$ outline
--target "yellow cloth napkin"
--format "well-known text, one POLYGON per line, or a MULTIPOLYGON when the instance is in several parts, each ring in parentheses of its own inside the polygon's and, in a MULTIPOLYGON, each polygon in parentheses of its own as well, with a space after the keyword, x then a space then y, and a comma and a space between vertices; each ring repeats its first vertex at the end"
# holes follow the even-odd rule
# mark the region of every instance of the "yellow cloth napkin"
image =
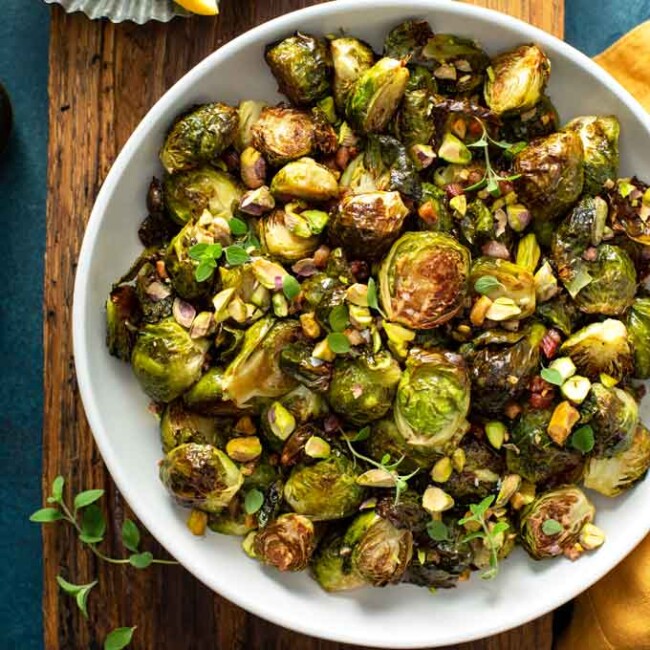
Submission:
MULTIPOLYGON (((650 650, 650 535, 619 565, 609 574, 576 600, 573 616, 569 627, 557 645, 557 650, 650 650)), ((646 109, 650 112, 650 20, 633 30, 594 59, 623 85, 646 109)), ((642 517, 648 516, 645 512, 638 515, 642 517)))

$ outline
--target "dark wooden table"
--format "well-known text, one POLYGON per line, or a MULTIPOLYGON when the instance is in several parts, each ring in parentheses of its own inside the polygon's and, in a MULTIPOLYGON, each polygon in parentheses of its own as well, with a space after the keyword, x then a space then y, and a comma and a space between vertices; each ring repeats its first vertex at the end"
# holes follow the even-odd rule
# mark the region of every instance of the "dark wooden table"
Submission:
MULTIPOLYGON (((50 49, 49 110, 50 126, 44 323, 45 385, 44 453, 43 483, 46 494, 52 479, 62 473, 75 491, 99 486, 106 489, 105 504, 109 525, 106 547, 119 554, 119 529, 128 509, 111 481, 93 441, 78 394, 72 354, 71 317, 73 282, 79 248, 95 197, 119 150, 142 117, 167 88, 204 57, 235 36, 274 17, 314 3, 307 0, 222 0, 222 12, 218 19, 175 20, 170 24, 114 25, 106 21, 90 21, 80 14, 68 16, 59 8, 53 8, 50 49)), ((344 650, 350 646, 309 638, 278 627, 245 612, 207 589, 181 567, 158 567, 143 571, 98 563, 63 526, 43 528, 45 650, 81 650, 101 648, 106 633, 117 626, 138 625, 132 648, 147 650, 344 650), (71 599, 58 590, 54 577, 61 571, 77 584, 99 579, 89 601, 90 621, 85 621, 71 599)), ((472 0, 476 3, 507 12, 562 37, 564 0, 472 0)), ((551 615, 510 632, 462 646, 463 650, 548 650, 552 644, 551 615)), ((163 552, 149 536, 144 545, 159 555, 163 552)))

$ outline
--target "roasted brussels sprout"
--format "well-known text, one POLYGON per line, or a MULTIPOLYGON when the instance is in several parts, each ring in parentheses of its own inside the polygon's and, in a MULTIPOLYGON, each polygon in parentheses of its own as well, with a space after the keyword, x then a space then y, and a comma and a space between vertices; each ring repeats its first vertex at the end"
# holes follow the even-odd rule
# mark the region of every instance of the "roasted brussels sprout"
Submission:
POLYGON ((576 305, 566 292, 563 292, 552 299, 542 303, 538 303, 536 309, 536 315, 546 324, 550 327, 556 328, 566 336, 570 336, 572 332, 576 330, 576 327, 579 322, 581 315, 576 305))
POLYGON ((355 258, 368 259, 379 259, 398 237, 405 219, 409 212, 398 192, 377 191, 346 196, 339 204, 330 224, 330 234, 335 244, 344 246, 355 258))
POLYGON ((570 356, 580 374, 584 375, 591 379, 596 381, 602 372, 618 380, 633 371, 633 354, 629 343, 627 329, 621 321, 610 319, 601 322, 593 323, 579 330, 563 343, 560 349, 561 354, 570 356))
POLYGON ((407 20, 394 27, 387 35, 384 42, 384 56, 400 60, 406 59, 412 60, 417 63, 421 60, 422 54, 422 50, 432 36, 433 32, 428 22, 421 20, 407 20))
MULTIPOLYGON (((157 323, 171 316, 173 312, 174 294, 171 287, 167 283, 162 281, 156 269, 158 259, 156 254, 142 264, 135 278, 135 291, 142 315, 141 322, 146 323, 157 323)), ((136 267, 140 265, 138 260, 136 267)), ((123 277, 120 281, 124 281, 123 277)))
POLYGON ((645 246, 650 245, 650 187, 635 177, 619 179, 612 188, 607 191, 606 195, 609 206, 609 218, 614 232, 624 232, 628 238, 645 246))
POLYGON ((617 179, 619 159, 618 142, 620 127, 618 119, 613 116, 586 116, 573 119, 563 129, 576 132, 581 137, 584 153, 584 190, 587 194, 596 195, 602 190, 604 184, 608 179, 613 180, 617 179))
POLYGON ((492 59, 491 69, 488 73, 484 88, 485 100, 489 108, 498 115, 508 114, 515 112, 522 113, 535 107, 541 99, 551 71, 551 64, 547 56, 538 45, 522 45, 503 53, 492 59))
POLYGON ((160 478, 170 493, 180 505, 196 508, 208 512, 217 512, 228 505, 243 484, 243 476, 235 464, 222 451, 208 444, 187 443, 174 448, 163 459, 160 466, 160 478))
POLYGON ((576 487, 563 487, 542 494, 522 512, 520 523, 520 537, 522 545, 532 558, 539 560, 564 554, 570 557, 576 557, 578 553, 575 548, 584 525, 592 523, 595 513, 595 508, 580 489, 576 487), (547 521, 553 521, 559 524, 556 532, 544 532, 549 529, 547 521))
POLYGON ((205 372, 200 378, 188 391, 183 394, 182 398, 187 407, 191 410, 201 414, 213 416, 236 415, 241 411, 233 402, 229 401, 224 392, 223 381, 224 383, 224 370, 220 367, 212 367, 205 372))
POLYGON ((349 36, 341 36, 330 41, 330 49, 334 68, 333 87, 334 98, 336 106, 339 111, 344 111, 347 98, 352 87, 358 78, 374 64, 374 54, 371 47, 363 41, 349 36))
POLYGON ((106 343, 110 354, 124 361, 129 361, 136 338, 137 330, 142 314, 141 309, 135 289, 128 284, 114 287, 106 303, 106 343))
POLYGON ((636 298, 632 304, 627 316, 627 326, 629 337, 634 353, 634 365, 633 376, 640 379, 645 379, 650 378, 650 298, 636 298))
POLYGON ((289 506, 297 513, 307 516, 315 521, 345 518, 354 514, 363 500, 365 490, 356 482, 357 471, 352 461, 345 456, 333 455, 312 465, 296 466, 292 471, 284 487, 284 497, 289 506))
POLYGON ((583 472, 584 460, 581 452, 568 446, 560 447, 551 440, 547 431, 554 409, 537 409, 529 408, 524 410, 511 429, 511 441, 515 447, 507 448, 506 461, 509 472, 517 474, 527 481, 546 487, 553 487, 576 482, 583 472))
POLYGON ((408 445, 402 436, 391 413, 386 418, 373 422, 369 438, 363 443, 365 453, 371 458, 379 462, 386 454, 395 459, 404 458, 400 464, 400 471, 411 472, 419 468, 425 469, 431 466, 431 455, 426 453, 421 454, 416 450, 408 445))
POLYGON ((385 129, 396 111, 404 93, 409 79, 409 73, 403 62, 390 58, 382 58, 370 68, 364 71, 354 83, 349 92, 346 103, 346 117, 354 129, 364 134, 381 132, 385 129))
POLYGON ((353 359, 336 359, 327 398, 332 408, 352 424, 363 425, 383 417, 390 408, 401 373, 398 362, 387 352, 381 351, 376 354, 366 354, 353 359))
POLYGON ((312 390, 322 392, 328 389, 332 373, 332 369, 331 364, 314 358, 312 355, 312 350, 303 342, 298 342, 284 346, 280 356, 280 368, 288 375, 292 377, 303 385, 312 390))
POLYGON ((595 457, 609 457, 626 450, 631 446, 633 437, 638 423, 638 406, 633 396, 624 390, 616 387, 609 388, 600 383, 593 383, 589 394, 581 407, 581 422, 589 424, 593 430, 594 436, 594 444, 593 453, 595 457))
POLYGON ((164 191, 165 205, 170 216, 174 221, 182 225, 191 220, 200 217, 206 209, 215 217, 231 218, 242 196, 243 191, 240 185, 233 177, 226 173, 205 165, 198 168, 166 176, 164 180, 164 191))
POLYGON ((548 97, 543 96, 535 106, 521 114, 502 116, 502 124, 501 131, 503 139, 507 142, 529 142, 535 139, 547 136, 559 130, 560 122, 557 110, 548 97))
POLYGON ((227 368, 224 375, 223 386, 225 394, 239 405, 243 405, 256 397, 277 397, 287 393, 296 386, 297 382, 281 370, 279 362, 281 352, 285 346, 296 341, 300 334, 300 325, 295 321, 290 320, 276 321, 270 317, 265 317, 250 326, 246 332, 241 350, 227 368))
POLYGON ((265 563, 273 566, 282 571, 300 571, 306 569, 316 546, 316 538, 314 525, 308 517, 293 513, 287 513, 280 516, 260 530, 255 535, 253 546, 255 557, 265 563))
POLYGON ((198 167, 204 163, 215 162, 227 147, 231 145, 237 133, 238 123, 238 114, 236 109, 219 102, 201 106, 193 110, 176 121, 169 132, 160 153, 160 159, 163 166, 169 174, 198 167))
POLYGON ((303 218, 296 214, 287 212, 277 208, 267 216, 263 217, 258 223, 261 244, 264 251, 274 258, 284 262, 293 262, 310 256, 317 248, 319 244, 319 237, 312 234, 303 218))
POLYGON ((163 450, 166 453, 183 444, 189 443, 210 444, 214 446, 219 446, 216 441, 220 438, 219 423, 215 418, 204 416, 188 411, 182 401, 177 400, 167 405, 163 412, 160 424, 160 431, 163 450))
POLYGON ((398 386, 394 407, 395 422, 400 433, 409 447, 420 453, 432 458, 454 448, 458 443, 467 429, 466 418, 469 410, 470 398, 470 383, 465 364, 459 355, 448 352, 427 351, 414 349, 410 353, 398 386))
POLYGON ((330 155, 337 147, 337 141, 336 134, 329 123, 319 115, 301 110, 280 106, 278 107, 267 107, 263 109, 251 131, 251 143, 264 157, 270 165, 279 166, 294 160, 320 152, 330 155))
POLYGON ((470 262, 470 252, 447 234, 432 232, 408 232, 396 241, 382 263, 380 270, 380 293, 381 305, 389 320, 416 329, 431 329, 451 319, 461 310, 467 293, 470 262))
POLYGON ((650 432, 643 424, 638 423, 629 448, 606 458, 591 457, 587 463, 584 480, 585 487, 610 497, 616 496, 629 489, 644 477, 650 467, 650 432))
POLYGON ((313 36, 297 32, 295 35, 268 46, 265 51, 265 59, 278 83, 279 90, 298 106, 310 105, 330 94, 330 83, 331 61, 329 51, 326 42, 313 36))
POLYGON ((427 89, 418 88, 413 90, 407 88, 395 120, 394 130, 396 135, 406 146, 410 150, 415 145, 429 145, 434 141, 436 133, 436 125, 433 118, 434 106, 431 92, 427 89))
POLYGON ((166 403, 178 397, 193 385, 200 377, 209 343, 206 339, 192 339, 187 331, 171 318, 154 324, 149 324, 140 330, 131 358, 131 364, 135 375, 145 393, 154 400, 166 403))
POLYGON ((309 201, 326 201, 337 197, 339 193, 338 183, 331 170, 310 158, 302 158, 289 163, 280 169, 273 178, 270 187, 272 194, 281 200, 302 199, 309 201))
POLYGON ((320 543, 312 559, 310 567, 311 575, 324 590, 328 592, 346 591, 358 588, 366 584, 364 579, 351 565, 348 541, 344 542, 343 535, 333 531, 320 543))
POLYGON ((520 397, 539 368, 540 356, 539 346, 546 332, 546 328, 537 322, 517 332, 511 332, 495 329, 488 330, 480 334, 468 345, 463 349, 472 382, 472 402, 478 413, 487 416, 496 416, 502 413, 507 403, 520 397))
POLYGON ((238 109, 239 121, 237 134, 233 146, 240 153, 252 144, 252 130, 260 115, 266 107, 266 102, 253 100, 245 100, 240 102, 238 109))

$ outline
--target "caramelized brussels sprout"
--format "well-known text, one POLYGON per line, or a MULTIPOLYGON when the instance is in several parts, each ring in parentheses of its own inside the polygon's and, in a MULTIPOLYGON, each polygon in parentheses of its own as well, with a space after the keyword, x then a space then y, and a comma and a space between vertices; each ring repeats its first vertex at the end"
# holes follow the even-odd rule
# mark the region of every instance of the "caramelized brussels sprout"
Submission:
POLYGON ((215 418, 203 416, 189 411, 181 400, 177 400, 168 404, 163 412, 160 424, 160 432, 163 449, 165 454, 182 444, 189 443, 210 444, 217 447, 217 441, 220 436, 219 423, 215 418))
POLYGON ((347 98, 353 85, 360 76, 374 64, 374 54, 371 47, 361 40, 348 36, 341 36, 330 41, 330 49, 334 68, 333 87, 334 98, 336 106, 339 111, 344 111, 347 98))
POLYGON ((282 200, 289 200, 293 198, 309 201, 326 201, 337 197, 339 193, 338 181, 330 169, 310 158, 302 158, 287 164, 276 173, 272 180, 270 188, 273 195, 282 200))
POLYGON ((384 42, 384 56, 400 60, 408 59, 417 63, 421 60, 423 47, 428 43, 429 39, 433 36, 433 32, 428 22, 423 20, 407 20, 394 27, 388 34, 384 42))
POLYGON ((650 378, 650 298, 636 298, 627 316, 627 326, 629 337, 634 353, 634 365, 633 376, 640 379, 645 379, 650 378))
POLYGON ((240 185, 233 177, 226 173, 205 165, 198 168, 166 176, 164 180, 164 193, 165 205, 170 216, 176 223, 183 225, 189 221, 200 217, 206 209, 215 217, 222 217, 226 219, 231 217, 242 196, 243 191, 240 185))
POLYGON ((344 246, 355 258, 368 259, 379 259, 398 237, 409 211, 398 192, 377 191, 346 196, 339 204, 330 224, 330 234, 335 244, 344 246))
POLYGON ((135 289, 128 284, 114 287, 106 303, 106 343, 110 354, 124 361, 129 361, 136 340, 137 328, 142 316, 141 309, 135 289))
POLYGON ((579 330, 563 343, 560 349, 561 354, 570 356, 579 373, 593 380, 597 380, 602 372, 618 380, 624 377, 633 370, 633 355, 628 339, 627 327, 620 321, 612 319, 608 319, 602 322, 593 323, 579 330))
POLYGON ((253 128, 259 118, 261 113, 266 107, 266 103, 262 101, 250 100, 245 100, 240 102, 238 109, 239 121, 237 134, 233 144, 237 151, 240 153, 252 144, 252 134, 253 128))
POLYGON ((538 303, 536 309, 536 315, 546 324, 550 327, 556 328, 566 336, 570 336, 573 331, 575 331, 581 315, 575 303, 566 292, 563 292, 552 299, 542 303, 538 303))
POLYGON ((174 448, 165 456, 160 465, 160 478, 169 492, 180 505, 195 508, 209 512, 217 512, 227 506, 239 490, 243 482, 243 476, 235 464, 222 451, 208 444, 187 443, 174 448))
POLYGON ((364 578, 353 568, 349 558, 349 546, 344 541, 343 535, 337 532, 333 532, 320 543, 312 559, 310 570, 312 576, 321 587, 328 592, 346 591, 358 588, 366 584, 364 578))
POLYGON ((509 51, 502 53, 493 59, 491 65, 492 70, 488 74, 485 84, 484 91, 485 100, 489 108, 497 114, 501 115, 515 112, 522 113, 535 107, 541 99, 551 71, 551 64, 547 56, 538 45, 521 45, 509 51))
POLYGON ((449 352, 441 352, 418 350, 413 349, 410 353, 398 386, 394 409, 395 422, 400 433, 407 445, 417 452, 433 458, 455 447, 467 429, 466 420, 470 403, 470 382, 464 362, 459 355, 449 352))
POLYGON ((330 94, 330 83, 331 61, 327 43, 320 39, 310 35, 297 32, 295 35, 267 46, 265 53, 265 59, 278 83, 279 90, 290 99, 293 104, 300 106, 310 105, 330 94))
POLYGON ((614 232, 624 232, 628 238, 645 246, 650 245, 650 186, 635 178, 618 179, 614 187, 608 190, 606 195, 609 205, 609 217, 614 232))
POLYGON ((591 457, 587 463, 584 480, 585 487, 596 491, 609 497, 614 497, 629 489, 639 481, 643 479, 650 467, 650 432, 643 424, 638 423, 629 448, 612 456, 603 458, 591 457))
POLYGON ((349 92, 346 103, 346 116, 351 125, 355 130, 365 134, 384 131, 397 109, 404 93, 409 79, 409 74, 408 70, 401 61, 390 58, 383 58, 361 74, 355 82, 349 92))
POLYGON ((246 332, 241 350, 225 371, 223 383, 224 391, 227 396, 241 406, 256 397, 277 397, 287 393, 296 386, 296 381, 282 371, 279 364, 280 354, 285 346, 296 341, 300 334, 300 325, 295 321, 290 320, 276 321, 270 317, 265 317, 251 325, 246 332))
POLYGON ((333 455, 312 465, 297 466, 293 469, 284 487, 284 497, 289 506, 296 512, 307 516, 315 521, 345 518, 354 514, 363 500, 364 489, 356 483, 357 471, 352 461, 345 456, 333 455))
POLYGON ((382 263, 379 276, 381 305, 389 320, 414 329, 431 329, 453 318, 462 308, 467 293, 470 262, 470 252, 449 235, 433 232, 408 232, 396 241, 382 263))
POLYGON ((582 452, 567 446, 561 447, 555 444, 548 435, 547 429, 553 413, 553 409, 537 409, 529 408, 524 410, 511 429, 511 441, 516 448, 507 448, 506 461, 509 472, 517 474, 527 481, 547 487, 553 487, 576 482, 582 474, 584 463, 582 452))
POLYGON ((230 502, 227 507, 216 513, 211 513, 208 519, 208 528, 212 531, 220 534, 240 537, 248 534, 256 528, 256 523, 254 518, 246 514, 244 506, 244 486, 230 502))
POLYGON ((165 403, 169 402, 180 396, 199 379, 209 343, 206 339, 192 339, 187 331, 171 318, 154 324, 149 324, 140 330, 131 358, 131 364, 135 375, 145 393, 154 400, 165 403))
POLYGON ((306 569, 316 546, 316 538, 314 525, 308 517, 293 513, 287 513, 280 516, 255 534, 253 546, 255 557, 265 563, 275 567, 281 571, 300 571, 306 569))
POLYGON ((551 100, 543 95, 539 102, 532 108, 521 114, 502 116, 502 137, 507 142, 529 142, 535 139, 547 136, 559 130, 560 124, 559 115, 551 100))
POLYGON ((312 349, 304 342, 297 342, 286 346, 281 350, 280 361, 280 366, 284 373, 292 377, 303 385, 312 390, 322 392, 328 389, 332 373, 332 369, 331 364, 314 358, 312 355, 312 349))
POLYGON ((391 413, 388 417, 372 423, 371 434, 367 440, 363 443, 365 451, 369 457, 379 462, 386 454, 395 459, 404 458, 400 464, 400 472, 411 472, 419 468, 425 469, 431 466, 431 454, 422 453, 407 444, 395 423, 394 418, 391 413))
POLYGON ((620 130, 620 124, 616 116, 584 116, 573 119, 563 129, 576 132, 581 137, 584 153, 584 190, 587 194, 596 195, 602 190, 604 184, 608 179, 615 180, 618 175, 619 154, 618 147, 618 141, 620 130))
POLYGON ((265 107, 261 112, 251 131, 251 143, 264 157, 270 165, 279 166, 294 160, 317 153, 331 154, 337 149, 337 139, 336 134, 330 124, 318 114, 281 106, 276 107, 265 107))
POLYGON ((374 355, 366 354, 353 359, 336 359, 327 398, 332 408, 350 422, 357 425, 363 425, 383 417, 390 409, 401 374, 398 362, 387 352, 381 351, 374 355))
POLYGON ((319 237, 312 234, 305 222, 299 215, 277 209, 258 221, 260 240, 264 251, 274 258, 284 262, 294 262, 312 255, 319 245, 319 237))
POLYGON ((436 133, 436 124, 433 118, 434 109, 433 94, 427 89, 416 88, 412 90, 407 88, 395 120, 394 128, 395 134, 409 149, 418 144, 428 145, 434 141, 436 133))
POLYGON ((215 162, 227 147, 231 145, 237 133, 238 123, 238 114, 236 109, 222 103, 214 103, 201 106, 193 110, 176 121, 169 132, 160 153, 160 159, 163 166, 169 174, 198 167, 204 163, 215 162))
POLYGON ((539 560, 565 554, 571 557, 575 552, 575 546, 578 542, 583 527, 593 521, 595 509, 582 491, 576 487, 563 487, 541 495, 522 512, 520 523, 520 540, 526 551, 535 559, 539 560), (550 528, 547 523, 550 519, 558 524, 557 532, 544 532, 550 528))
POLYGON ((223 384, 224 380, 224 372, 223 368, 217 367, 212 367, 205 372, 200 378, 188 391, 183 394, 183 400, 189 409, 196 412, 207 415, 213 415, 236 414, 238 411, 237 407, 231 402, 227 400, 224 390, 223 384))

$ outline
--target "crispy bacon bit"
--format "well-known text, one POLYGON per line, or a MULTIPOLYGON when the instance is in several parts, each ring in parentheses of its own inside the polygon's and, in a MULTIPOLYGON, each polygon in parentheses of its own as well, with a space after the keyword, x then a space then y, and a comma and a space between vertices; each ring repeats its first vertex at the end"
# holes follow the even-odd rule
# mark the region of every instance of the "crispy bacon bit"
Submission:
POLYGON ((324 269, 328 261, 330 254, 330 250, 328 246, 322 245, 315 252, 313 258, 315 266, 319 269, 324 269))
POLYGON ((349 162, 350 156, 350 152, 349 148, 343 146, 339 147, 335 155, 335 159, 336 163, 340 170, 344 170, 349 162))
POLYGON ((370 275, 370 271, 367 262, 360 260, 355 260, 350 263, 350 270, 356 282, 363 282, 367 280, 370 275))
POLYGON ((556 355, 561 339, 560 333, 554 329, 549 329, 541 341, 540 346, 542 352, 547 359, 553 359, 556 355))
POLYGON ((589 247, 583 252, 582 257, 584 260, 589 261, 595 261, 597 258, 598 252, 596 248, 594 247, 589 247))
POLYGON ((457 183, 449 183, 445 188, 447 195, 451 198, 462 195, 464 191, 463 187, 457 183))
POLYGON ((548 408, 553 402, 555 395, 555 389, 553 385, 547 382, 541 376, 536 376, 531 380, 530 387, 530 391, 531 393, 529 401, 530 405, 533 409, 541 409, 548 408))

